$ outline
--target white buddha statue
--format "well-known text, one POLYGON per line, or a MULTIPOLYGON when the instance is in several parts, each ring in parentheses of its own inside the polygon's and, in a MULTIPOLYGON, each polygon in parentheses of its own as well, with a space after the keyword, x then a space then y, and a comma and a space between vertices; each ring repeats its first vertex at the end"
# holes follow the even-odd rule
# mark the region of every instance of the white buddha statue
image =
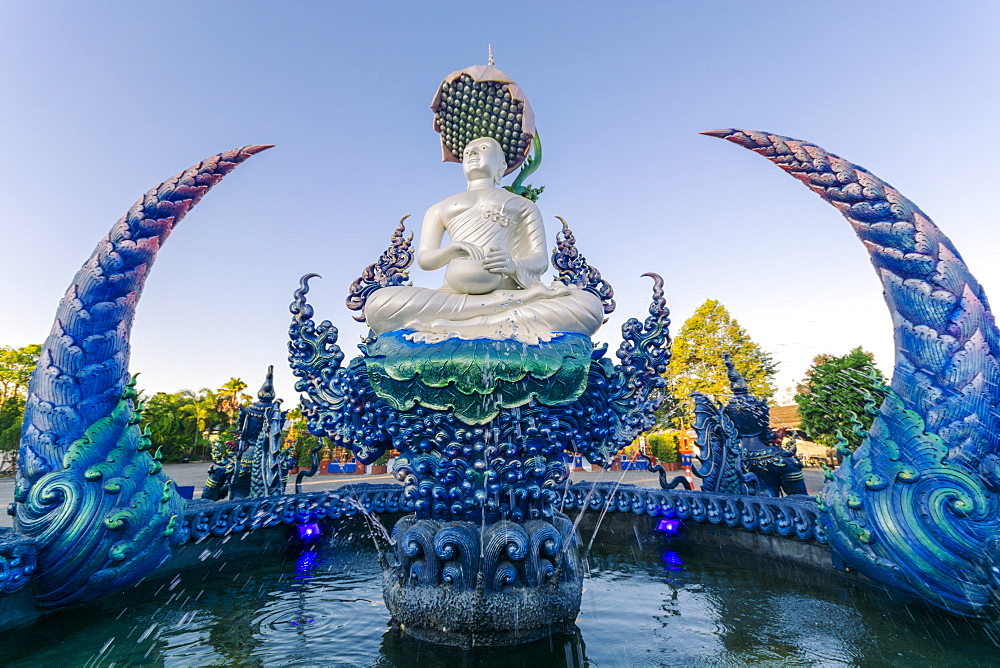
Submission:
POLYGON ((444 284, 439 290, 407 286, 382 288, 371 295, 364 308, 365 319, 376 335, 404 329, 411 340, 430 343, 450 338, 507 340, 513 338, 532 345, 561 333, 594 334, 604 319, 601 299, 589 292, 557 281, 548 287, 539 280, 549 265, 542 216, 534 202, 497 187, 506 169, 503 151, 498 142, 490 137, 470 141, 463 153, 463 169, 469 188, 434 205, 424 215, 417 254, 418 265, 427 271, 446 267, 444 284), (441 246, 446 232, 450 243, 441 246))

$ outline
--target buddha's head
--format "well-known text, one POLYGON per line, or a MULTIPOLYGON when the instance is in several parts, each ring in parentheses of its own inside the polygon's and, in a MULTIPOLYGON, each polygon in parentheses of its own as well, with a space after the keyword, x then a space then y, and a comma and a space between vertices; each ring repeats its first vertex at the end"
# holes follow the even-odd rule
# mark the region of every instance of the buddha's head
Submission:
POLYGON ((506 170, 506 163, 503 150, 499 143, 493 138, 485 137, 468 142, 463 152, 463 170, 467 180, 480 179, 492 179, 493 183, 498 185, 506 170))

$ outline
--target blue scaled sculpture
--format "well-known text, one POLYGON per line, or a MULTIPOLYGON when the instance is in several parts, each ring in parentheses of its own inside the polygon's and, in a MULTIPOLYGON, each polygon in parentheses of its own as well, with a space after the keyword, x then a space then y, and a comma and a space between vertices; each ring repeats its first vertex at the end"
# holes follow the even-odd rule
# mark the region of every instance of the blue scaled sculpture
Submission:
POLYGON ((792 452, 775 443, 775 435, 769 428, 769 409, 765 400, 751 395, 746 381, 736 369, 728 352, 723 357, 733 395, 729 402, 723 405, 704 394, 697 393, 692 395, 695 402, 695 429, 699 451, 699 464, 691 470, 702 479, 701 490, 729 494, 772 496, 807 494, 802 471, 802 464, 792 452))
POLYGON ((326 321, 316 325, 306 298, 310 276, 306 276, 292 305, 290 360, 311 432, 353 452, 361 461, 369 464, 391 448, 400 451, 392 473, 405 484, 404 497, 417 511, 395 525, 396 559, 386 578, 386 599, 395 620, 410 634, 448 644, 520 642, 570 626, 578 613, 581 582, 571 522, 553 504, 570 474, 562 453, 579 452, 598 465, 609 465, 614 454, 650 426, 668 357, 668 317, 659 276, 654 276, 654 300, 645 323, 628 320, 615 366, 583 336, 564 336, 534 347, 519 342, 449 339, 439 344, 409 344, 401 334, 384 336, 361 345, 362 355, 344 366, 335 326, 326 321), (394 365, 416 369, 403 379, 393 378, 394 365), (434 618, 430 611, 450 611, 434 618))
POLYGON ((491 115, 527 118, 528 109, 521 90, 492 64, 449 74, 435 98, 436 120, 446 157, 460 156, 468 188, 430 208, 424 217, 419 248, 415 255, 400 223, 387 250, 351 287, 347 304, 372 328, 357 357, 344 366, 336 329, 328 320, 317 324, 306 298, 313 273, 304 277, 294 297, 289 358, 311 432, 353 452, 365 464, 390 449, 399 450, 392 473, 404 484, 404 499, 416 510, 393 527, 394 549, 385 568, 384 596, 395 623, 414 637, 454 645, 518 643, 572 628, 579 610, 582 581, 572 523, 554 505, 570 476, 564 452, 576 452, 605 467, 619 450, 651 425, 669 355, 668 316, 660 278, 653 274, 654 296, 647 321, 628 320, 615 366, 590 339, 614 305, 611 288, 579 253, 566 222, 551 257, 558 279, 546 287, 540 279, 550 263, 540 214, 533 200, 498 187, 500 178, 524 161, 534 141, 490 123, 491 115), (413 256, 425 270, 446 268, 442 289, 407 286, 413 256))
POLYGON ((984 292, 949 239, 915 204, 875 175, 811 143, 762 132, 729 129, 704 133, 728 140, 760 154, 802 182, 846 216, 866 248, 881 281, 894 326, 896 356, 891 388, 880 408, 871 407, 875 419, 867 438, 828 478, 821 500, 821 521, 832 548, 850 565, 873 579, 950 612, 975 617, 997 614, 1000 590, 1000 335, 984 292))
POLYGON ((173 545, 179 542, 184 503, 171 480, 162 473, 158 451, 152 451, 148 433, 140 427, 142 406, 136 404, 135 381, 129 375, 130 333, 136 306, 155 256, 173 229, 210 189, 239 164, 268 146, 250 146, 211 157, 150 190, 117 222, 76 275, 61 302, 29 387, 21 440, 14 501, 9 508, 17 532, 34 540, 37 556, 33 581, 36 604, 43 607, 62 606, 120 590, 138 581, 166 560, 173 545))
POLYGON ((249 406, 240 406, 238 418, 237 440, 226 443, 218 443, 213 446, 213 464, 210 468, 201 498, 211 500, 234 499, 285 494, 288 473, 294 464, 295 456, 293 449, 284 446, 283 428, 287 412, 281 410, 281 400, 276 398, 273 383, 273 366, 269 366, 265 380, 254 403, 249 406))

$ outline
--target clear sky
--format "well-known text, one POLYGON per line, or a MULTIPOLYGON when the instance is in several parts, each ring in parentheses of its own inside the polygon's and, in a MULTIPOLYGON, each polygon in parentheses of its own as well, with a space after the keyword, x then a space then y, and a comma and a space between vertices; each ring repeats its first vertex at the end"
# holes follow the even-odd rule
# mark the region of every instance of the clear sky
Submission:
MULTIPOLYGON (((880 175, 917 203, 950 236, 987 290, 1000 288, 996 222, 1000 208, 998 151, 1000 3, 990 2, 431 2, 59 2, 7 0, 0 13, 0 344, 43 342, 60 296, 99 238, 150 187, 209 155, 247 144, 277 144, 237 169, 182 222, 160 254, 139 307, 133 334, 132 368, 147 391, 216 388, 235 375, 257 388, 268 364, 274 364, 285 405, 295 400, 286 360, 288 303, 302 273, 321 273, 310 295, 319 315, 341 327, 341 343, 350 356, 363 331, 343 305, 348 285, 382 252, 397 221, 465 187, 459 165, 442 163, 428 105, 441 78, 455 69, 486 62, 486 44, 492 41, 498 65, 522 85, 534 109, 546 150, 543 165, 530 181, 547 186, 539 202, 552 238, 560 214, 572 224, 580 249, 615 287, 618 309, 596 338, 617 347, 623 320, 647 314, 650 270, 663 274, 675 329, 707 298, 719 299, 781 366, 781 389, 800 379, 816 353, 842 354, 858 344, 875 353, 883 371, 892 370, 892 328, 864 248, 834 209, 757 155, 698 132, 727 126, 763 130, 810 140, 880 175)), ((415 283, 437 287, 442 278, 414 271, 415 283)))

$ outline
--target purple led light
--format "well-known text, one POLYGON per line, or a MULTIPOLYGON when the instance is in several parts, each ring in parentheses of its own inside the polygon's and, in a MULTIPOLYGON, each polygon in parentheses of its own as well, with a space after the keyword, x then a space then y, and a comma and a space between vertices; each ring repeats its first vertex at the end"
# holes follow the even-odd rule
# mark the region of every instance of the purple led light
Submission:
POLYGON ((661 519, 657 525, 656 530, 660 531, 670 536, 675 535, 679 532, 681 525, 680 519, 661 519))
POLYGON ((665 563, 667 569, 676 571, 683 570, 684 567, 682 559, 678 553, 672 551, 668 551, 663 554, 663 560, 665 563))
POLYGON ((310 549, 300 554, 296 564, 296 579, 307 579, 319 562, 319 554, 310 549))
POLYGON ((314 522, 309 523, 297 524, 298 534, 300 540, 307 541, 315 540, 321 537, 322 533, 321 529, 318 523, 314 522))

